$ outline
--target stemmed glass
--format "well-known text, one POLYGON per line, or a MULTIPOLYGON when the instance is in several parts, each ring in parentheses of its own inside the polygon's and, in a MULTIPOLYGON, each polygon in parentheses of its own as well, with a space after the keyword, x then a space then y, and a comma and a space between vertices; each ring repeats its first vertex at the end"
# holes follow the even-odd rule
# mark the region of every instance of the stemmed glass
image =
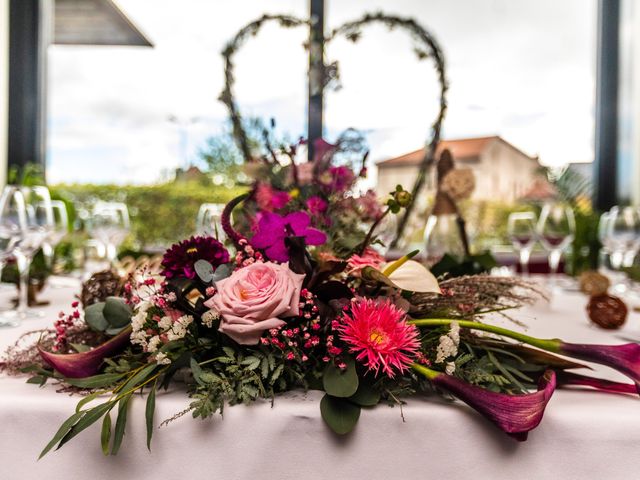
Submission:
POLYGON ((543 247, 547 250, 552 281, 555 283, 559 265, 563 252, 572 243, 575 233, 575 218, 572 210, 566 206, 558 203, 559 204, 548 204, 543 207, 537 226, 537 232, 543 247))
MULTIPOLYGON (((55 248, 68 233, 68 217, 65 203, 59 200, 51 200, 50 204, 53 214, 53 226, 47 238, 42 247, 48 269, 53 266, 54 252, 55 248)), ((46 209, 47 205, 41 202, 36 208, 36 212, 46 209)))
POLYGON ((638 210, 632 207, 623 207, 614 206, 609 213, 609 229, 612 246, 612 250, 616 259, 617 268, 631 266, 640 248, 640 216, 638 210))
MULTIPOLYGON (((0 266, 4 267, 6 260, 12 256, 16 245, 24 236, 27 226, 27 216, 24 196, 18 187, 12 186, 6 186, 3 190, 0 199, 0 266)), ((20 324, 20 319, 14 311, 7 311, 0 314, 0 327, 16 326, 20 324)))
POLYGON ((89 223, 91 236, 105 245, 107 258, 113 266, 117 258, 117 249, 122 243, 128 235, 130 227, 129 213, 127 207, 124 203, 116 202, 98 202, 94 207, 89 223))
POLYGON ((508 218, 508 225, 507 227, 508 235, 514 248, 519 254, 519 259, 521 266, 523 275, 528 275, 529 271, 528 267, 530 258, 531 251, 536 241, 536 215, 532 212, 518 212, 516 213, 511 213, 508 218))
POLYGON ((20 186, 7 186, 4 191, 0 205, 0 223, 5 227, 19 233, 18 238, 13 246, 12 253, 16 261, 20 280, 18 306, 15 312, 7 312, 3 315, 4 319, 24 319, 41 317, 43 313, 28 307, 29 271, 34 256, 43 244, 53 228, 53 214, 49 192, 47 188, 43 186, 24 187, 20 186))
MULTIPOLYGON (((640 248, 640 212, 636 209, 632 207, 624 207, 614 206, 608 213, 608 220, 606 228, 605 244, 610 256, 610 263, 613 270, 619 271, 626 267, 632 266, 640 248)), ((625 275, 620 275, 619 281, 616 281, 614 287, 619 293, 624 293, 630 286, 625 275)))
POLYGON ((221 226, 221 218, 224 207, 223 204, 204 203, 200 206, 196 220, 196 231, 198 235, 212 236, 222 242, 227 238, 221 226))

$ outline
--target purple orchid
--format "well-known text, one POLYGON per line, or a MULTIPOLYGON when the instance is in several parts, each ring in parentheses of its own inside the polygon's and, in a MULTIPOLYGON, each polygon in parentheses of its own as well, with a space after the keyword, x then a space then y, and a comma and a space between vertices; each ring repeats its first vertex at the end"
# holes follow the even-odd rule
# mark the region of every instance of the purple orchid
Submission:
POLYGON ((543 417, 546 406, 555 390, 556 384, 556 374, 551 370, 547 370, 539 381, 539 390, 534 393, 515 395, 494 392, 469 384, 458 378, 440 372, 436 372, 420 365, 413 364, 413 368, 424 375, 436 386, 448 391, 483 415, 506 433, 519 441, 525 441, 529 432, 538 426, 543 417))
POLYGON ((636 385, 617 382, 607 380, 574 373, 565 371, 560 371, 557 375, 558 388, 562 388, 566 386, 579 386, 590 387, 600 391, 613 393, 636 394, 636 385))
POLYGON ((321 245, 325 243, 327 239, 326 234, 319 230, 309 227, 310 223, 310 219, 308 214, 302 211, 297 211, 284 216, 275 213, 267 212, 263 212, 257 226, 257 232, 252 238, 250 242, 253 247, 264 251, 267 257, 272 260, 281 262, 285 262, 289 260, 289 255, 285 243, 286 237, 300 237, 304 239, 306 245, 321 245))
POLYGON ((640 344, 634 343, 619 345, 595 345, 575 344, 560 342, 557 352, 561 354, 569 356, 583 360, 605 365, 616 370, 630 378, 634 381, 637 393, 640 394, 640 344))

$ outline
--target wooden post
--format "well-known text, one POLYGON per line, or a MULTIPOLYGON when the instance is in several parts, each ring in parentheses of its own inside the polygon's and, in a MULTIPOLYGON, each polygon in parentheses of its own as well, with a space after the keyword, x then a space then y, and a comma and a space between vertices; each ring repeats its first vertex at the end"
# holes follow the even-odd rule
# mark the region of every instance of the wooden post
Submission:
POLYGON ((309 41, 308 103, 308 160, 312 161, 314 152, 314 142, 323 136, 323 107, 324 51, 324 0, 310 0, 310 15, 311 23, 309 41))

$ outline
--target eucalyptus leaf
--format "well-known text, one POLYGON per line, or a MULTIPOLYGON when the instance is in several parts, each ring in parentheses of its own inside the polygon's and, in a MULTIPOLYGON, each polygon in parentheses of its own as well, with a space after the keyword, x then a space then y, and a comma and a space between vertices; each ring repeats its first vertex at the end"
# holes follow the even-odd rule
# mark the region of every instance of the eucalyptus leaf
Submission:
POLYGON ((151 441, 153 433, 153 424, 155 409, 155 402, 156 384, 155 382, 150 391, 147 399, 145 411, 146 427, 147 448, 150 450, 151 441))
POLYGON ((100 388, 112 385, 126 375, 122 373, 105 373, 83 378, 66 378, 65 383, 82 388, 100 388))
POLYGON ((233 271, 232 265, 228 264, 222 264, 217 267, 213 275, 212 282, 215 283, 230 276, 233 271))
POLYGON ((198 259, 194 264, 194 268, 199 278, 205 283, 209 283, 213 281, 214 275, 214 267, 209 261, 202 259, 198 259))
POLYGON ((71 429, 85 414, 86 412, 82 411, 75 413, 66 420, 60 427, 54 436, 40 454, 38 459, 40 459, 48 453, 71 429))
POLYGON ((56 449, 60 448, 70 440, 101 418, 105 414, 113 407, 114 403, 112 402, 107 402, 86 411, 82 417, 71 428, 61 440, 56 449))
POLYGON ((109 445, 111 437, 111 419, 110 414, 111 413, 107 412, 104 417, 101 432, 101 447, 104 455, 107 456, 109 453, 109 445))
POLYGON ((100 392, 95 392, 91 394, 86 396, 79 401, 76 407, 76 412, 80 412, 84 406, 92 401, 100 395, 100 392))
POLYGON ((114 433, 113 442, 111 452, 112 455, 116 455, 118 452, 122 442, 125 432, 128 410, 128 405, 131 398, 132 394, 128 394, 120 399, 118 406, 118 413, 115 426, 114 433))
POLYGON ((109 327, 114 328, 126 327, 130 323, 133 312, 130 306, 122 298, 110 296, 106 299, 103 311, 103 315, 109 324, 109 327))
POLYGON ((327 425, 337 434, 342 435, 350 433, 357 424, 361 411, 361 407, 345 399, 335 397, 325 394, 320 403, 321 416, 327 425))
POLYGON ((379 402, 381 397, 380 392, 376 390, 367 382, 361 380, 359 383, 358 389, 355 394, 348 398, 350 401, 361 406, 368 407, 377 405, 379 402))
POLYGON ((105 302, 100 302, 100 303, 96 303, 89 306, 85 309, 85 321, 89 326, 92 329, 99 332, 104 332, 110 326, 104 315, 105 302))
POLYGON ((355 394, 358 388, 359 382, 355 366, 355 362, 352 358, 348 357, 344 359, 347 366, 345 370, 338 369, 333 363, 329 363, 324 371, 323 380, 323 386, 326 393, 335 397, 349 397, 355 394))

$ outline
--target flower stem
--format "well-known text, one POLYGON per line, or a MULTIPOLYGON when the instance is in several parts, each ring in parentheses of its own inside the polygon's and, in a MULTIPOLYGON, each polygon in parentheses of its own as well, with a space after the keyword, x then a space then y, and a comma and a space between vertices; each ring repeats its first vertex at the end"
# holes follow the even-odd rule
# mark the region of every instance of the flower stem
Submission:
POLYGON ((416 319, 407 322, 417 326, 444 326, 456 322, 463 328, 485 331, 506 337, 511 338, 544 350, 556 353, 560 352, 561 339, 541 339, 533 337, 500 327, 471 321, 450 319, 416 319))
POLYGON ((362 255, 365 251, 370 242, 372 237, 375 230, 383 219, 390 213, 391 210, 389 206, 384 212, 372 225, 367 233, 367 234, 359 251, 359 254, 362 255))
POLYGON ((411 366, 412 369, 426 377, 428 380, 432 380, 436 378, 437 376, 441 374, 441 372, 438 372, 434 370, 428 368, 422 365, 415 363, 414 362, 411 366))

